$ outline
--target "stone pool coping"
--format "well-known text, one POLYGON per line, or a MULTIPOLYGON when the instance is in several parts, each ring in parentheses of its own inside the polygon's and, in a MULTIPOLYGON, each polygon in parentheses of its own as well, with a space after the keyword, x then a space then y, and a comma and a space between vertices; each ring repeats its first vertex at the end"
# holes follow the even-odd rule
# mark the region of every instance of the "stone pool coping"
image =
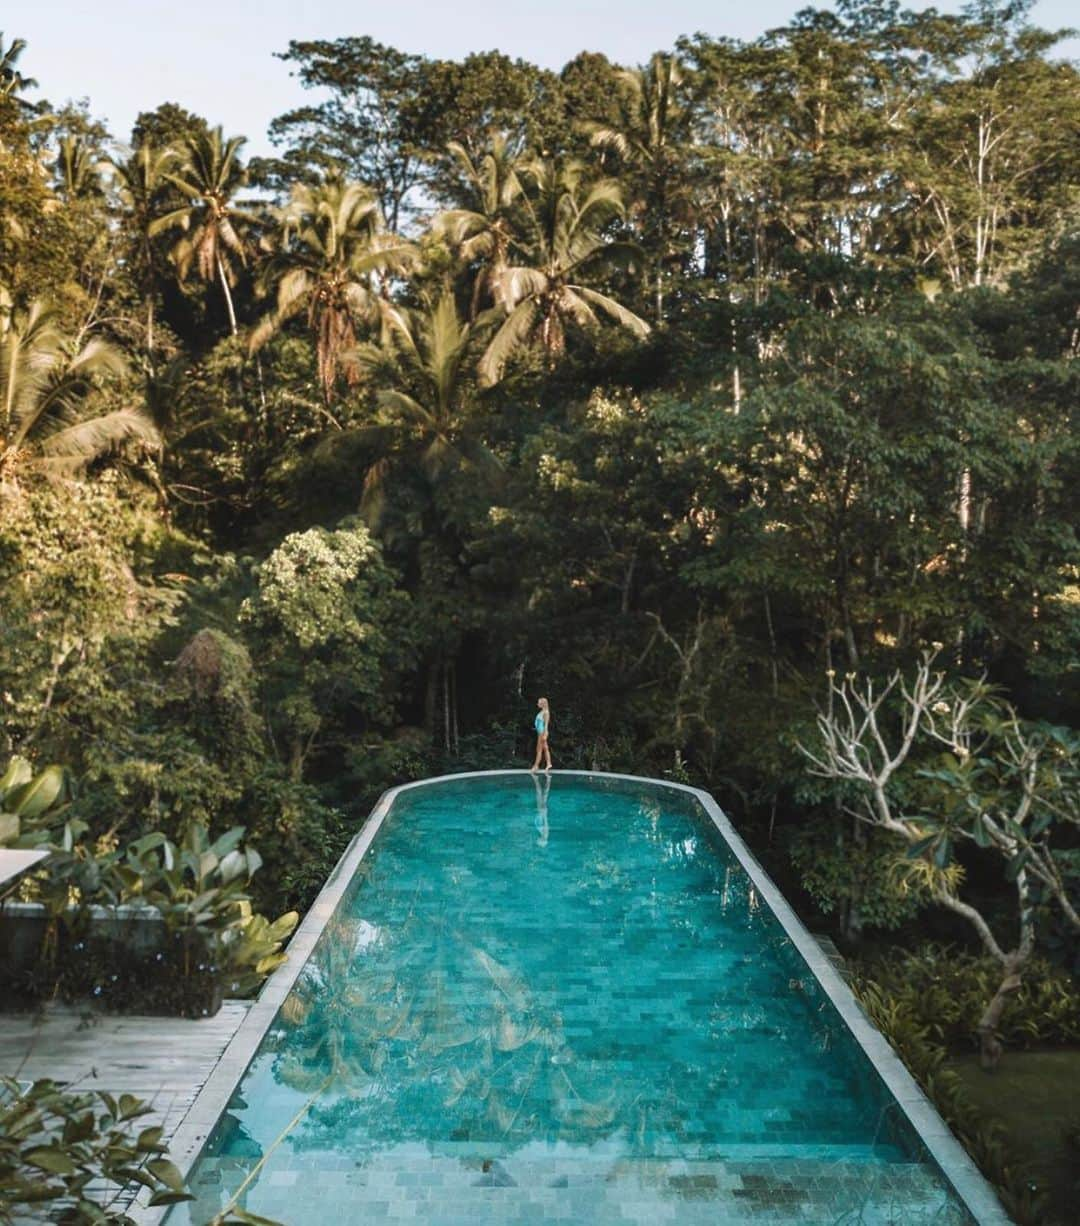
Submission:
MULTIPOLYGON (((550 772, 559 776, 646 784, 688 794, 702 806, 804 960, 963 1204, 980 1226, 1010 1226, 1011 1222, 991 1187, 880 1032, 869 1021, 838 973, 708 791, 670 781, 615 773, 561 770, 550 772)), ((300 973, 397 797, 403 792, 437 784, 473 779, 531 775, 527 769, 511 769, 443 775, 403 784, 384 792, 350 843, 288 945, 288 959, 269 978, 169 1143, 170 1156, 187 1178, 203 1146, 300 973)), ((142 1208, 136 1213, 143 1226, 157 1226, 168 1210, 142 1208)))

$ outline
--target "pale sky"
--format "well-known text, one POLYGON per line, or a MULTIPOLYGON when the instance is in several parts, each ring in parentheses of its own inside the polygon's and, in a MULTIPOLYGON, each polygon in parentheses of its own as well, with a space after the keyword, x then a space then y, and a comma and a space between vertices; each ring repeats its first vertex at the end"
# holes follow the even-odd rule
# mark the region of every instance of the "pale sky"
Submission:
MULTIPOLYGON (((317 97, 289 77, 289 66, 273 57, 291 40, 366 35, 404 51, 451 59, 491 48, 556 70, 582 50, 600 51, 621 64, 643 63, 653 51, 669 49, 679 35, 697 32, 748 39, 785 22, 804 4, 799 0, 548 0, 386 0, 376 4, 357 0, 207 0, 27 0, 2 17, 5 46, 16 36, 28 41, 18 68, 40 82, 40 94, 54 103, 87 97, 92 114, 106 120, 115 137, 127 139, 136 114, 170 100, 225 126, 226 134, 248 136, 247 154, 270 152, 265 130, 273 116, 317 97)), ((1030 20, 1050 30, 1080 23, 1072 0, 1036 0, 1030 20)), ((1073 39, 1059 47, 1059 55, 1080 57, 1080 41, 1073 39)), ((939 0, 938 9, 959 12, 962 0, 939 0)))

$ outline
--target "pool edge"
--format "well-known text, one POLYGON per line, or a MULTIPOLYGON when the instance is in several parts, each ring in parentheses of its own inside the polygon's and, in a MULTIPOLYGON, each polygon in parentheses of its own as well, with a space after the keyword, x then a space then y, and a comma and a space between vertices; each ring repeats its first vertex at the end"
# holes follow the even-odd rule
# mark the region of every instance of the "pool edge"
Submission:
MULTIPOLYGON (((993 1190, 879 1030, 866 1017, 852 993, 710 793, 692 786, 661 779, 608 772, 558 770, 550 773, 566 777, 620 780, 665 788, 692 795, 707 814, 810 969, 852 1035, 886 1085, 939 1169, 979 1226, 1013 1226, 993 1190)), ((465 772, 416 780, 385 790, 355 834, 289 943, 287 960, 269 978, 169 1142, 169 1156, 187 1179, 206 1141, 354 875, 397 797, 406 791, 456 780, 532 774, 523 768, 465 772)), ((131 1211, 142 1226, 159 1226, 169 1209, 136 1204, 131 1211)))

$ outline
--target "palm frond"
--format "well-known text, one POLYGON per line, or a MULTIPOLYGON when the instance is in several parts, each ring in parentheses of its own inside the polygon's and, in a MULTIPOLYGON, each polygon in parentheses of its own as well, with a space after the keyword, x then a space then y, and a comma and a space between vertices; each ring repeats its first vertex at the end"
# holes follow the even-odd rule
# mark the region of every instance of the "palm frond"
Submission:
POLYGON ((588 136, 591 146, 605 151, 609 150, 614 152, 621 158, 626 159, 630 151, 630 144, 624 133, 617 130, 601 124, 589 122, 582 125, 583 133, 588 136))
POLYGON ((501 461, 489 447, 480 440, 465 436, 458 440, 457 445, 458 450, 469 467, 474 469, 490 484, 500 485, 506 478, 506 471, 501 461))
POLYGON ((385 512, 386 500, 386 490, 390 469, 390 462, 387 457, 383 457, 368 467, 363 480, 359 511, 366 524, 374 531, 379 527, 385 512))
POLYGON ((544 294, 550 287, 550 278, 539 269, 518 266, 501 269, 492 279, 501 301, 505 302, 508 310, 512 309, 524 299, 544 294))
POLYGON ((432 431, 441 431, 440 424, 429 411, 414 398, 406 393, 396 389, 381 389, 376 396, 380 406, 389 410, 408 423, 432 431))
POLYGON ((589 303, 572 287, 566 287, 559 301, 559 309, 562 314, 572 319, 577 326, 587 331, 597 327, 599 322, 589 303))
POLYGON ((150 237, 155 237, 165 231, 179 225, 185 231, 190 228, 192 221, 191 210, 189 206, 182 206, 158 217, 151 221, 147 228, 147 232, 150 237))
POLYGON ((647 337, 652 329, 647 322, 612 298, 588 287, 574 286, 569 288, 583 299, 606 314, 615 322, 639 338, 647 337))
POLYGON ((533 298, 525 298, 511 311, 490 341, 478 364, 478 376, 483 386, 492 386, 501 380, 506 365, 514 355, 526 347, 536 322, 539 307, 533 298))
POLYGON ((373 382, 379 378, 392 377, 395 368, 393 354, 381 346, 367 342, 355 346, 343 355, 343 360, 350 362, 360 375, 373 382))
POLYGON ((242 264, 246 262, 246 252, 243 244, 230 218, 226 216, 219 223, 217 229, 221 239, 227 248, 233 252, 239 257, 242 264))
POLYGON ((67 426, 50 434, 40 441, 41 452, 47 464, 53 461, 64 461, 66 467, 81 468, 128 442, 139 441, 153 448, 161 445, 161 437, 151 418, 140 409, 121 409, 67 426))
POLYGON ((482 214, 474 211, 462 209, 451 209, 438 214, 431 226, 434 236, 447 242, 454 246, 459 246, 487 230, 489 220, 482 214))

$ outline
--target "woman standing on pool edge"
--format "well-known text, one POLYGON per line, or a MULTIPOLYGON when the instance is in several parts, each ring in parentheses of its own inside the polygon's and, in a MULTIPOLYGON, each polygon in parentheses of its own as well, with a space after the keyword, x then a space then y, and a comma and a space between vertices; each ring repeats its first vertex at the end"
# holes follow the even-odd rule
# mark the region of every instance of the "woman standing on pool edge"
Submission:
POLYGON ((542 757, 546 762, 544 770, 550 770, 552 766, 551 757, 548 742, 548 736, 550 724, 550 708, 547 698, 541 696, 538 700, 538 712, 534 721, 534 726, 537 736, 537 744, 535 761, 531 769, 536 772, 540 767, 542 757))

